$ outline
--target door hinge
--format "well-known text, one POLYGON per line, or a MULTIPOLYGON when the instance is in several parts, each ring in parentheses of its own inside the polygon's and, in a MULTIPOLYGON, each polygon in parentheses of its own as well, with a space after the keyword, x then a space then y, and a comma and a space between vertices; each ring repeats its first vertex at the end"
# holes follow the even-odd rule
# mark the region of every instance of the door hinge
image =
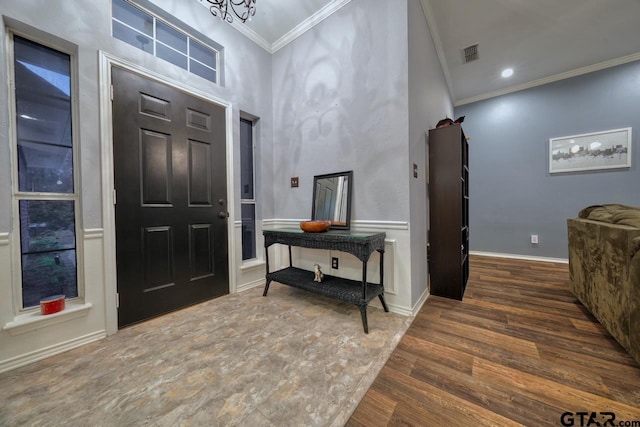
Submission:
POLYGON ((113 101, 114 97, 114 86, 112 85, 110 85, 110 100, 113 101))
POLYGON ((112 195, 113 199, 113 204, 116 205, 116 189, 113 189, 112 195))
POLYGON ((119 308, 119 293, 117 293, 115 294, 116 298, 116 308, 119 308))

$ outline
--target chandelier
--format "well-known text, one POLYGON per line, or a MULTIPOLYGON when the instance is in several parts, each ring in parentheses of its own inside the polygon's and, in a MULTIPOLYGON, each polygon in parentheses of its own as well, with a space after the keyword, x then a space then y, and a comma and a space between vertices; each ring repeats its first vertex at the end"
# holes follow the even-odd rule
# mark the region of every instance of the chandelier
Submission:
POLYGON ((220 18, 232 24, 234 17, 230 14, 231 10, 239 20, 244 23, 246 20, 255 15, 256 9, 256 5, 255 7, 256 0, 205 0, 211 4, 210 11, 213 16, 220 16, 220 18))

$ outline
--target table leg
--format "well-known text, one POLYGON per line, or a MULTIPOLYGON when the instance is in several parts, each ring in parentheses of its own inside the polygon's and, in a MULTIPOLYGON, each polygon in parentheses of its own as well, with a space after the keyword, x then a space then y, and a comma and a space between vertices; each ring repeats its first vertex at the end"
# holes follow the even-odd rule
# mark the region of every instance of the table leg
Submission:
POLYGON ((357 307, 359 307, 361 314, 363 326, 365 334, 368 334, 368 326, 367 315, 366 311, 367 307, 366 305, 360 305, 357 307))
POLYGON ((389 310, 387 306, 385 301, 384 296, 383 294, 380 294, 379 297, 380 300, 382 305, 385 312, 389 312, 389 310))
MULTIPOLYGON (((266 270, 266 274, 270 273, 269 272, 269 253, 268 248, 269 247, 265 246, 265 254, 266 270)), ((263 296, 267 297, 267 294, 271 280, 267 280, 265 286, 264 293, 263 291, 263 296)))
POLYGON ((363 264, 362 277, 362 301, 366 301, 367 278, 367 263, 366 261, 361 264, 363 264))
POLYGON ((377 251, 380 253, 380 263, 379 267, 380 275, 380 284, 382 287, 382 292, 379 296, 379 298, 383 307, 385 312, 389 312, 389 310, 384 299, 384 252, 386 252, 382 249, 377 251))

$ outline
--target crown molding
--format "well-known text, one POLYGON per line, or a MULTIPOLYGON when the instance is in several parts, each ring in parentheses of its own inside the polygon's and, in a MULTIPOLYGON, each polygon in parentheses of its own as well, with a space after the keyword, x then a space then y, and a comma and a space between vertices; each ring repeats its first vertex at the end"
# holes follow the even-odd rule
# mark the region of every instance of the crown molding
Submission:
POLYGON ((230 25, 235 29, 255 43, 260 47, 270 53, 273 53, 272 45, 265 39, 263 38, 250 28, 243 23, 238 21, 234 20, 230 25))
POLYGON ((271 47, 271 54, 276 52, 327 18, 331 15, 339 10, 352 0, 334 0, 328 4, 311 16, 302 22, 290 31, 274 42, 271 47))
POLYGON ((454 106, 455 107, 500 96, 519 91, 566 79, 616 66, 635 61, 640 60, 640 52, 588 66, 553 75, 518 85, 513 86, 503 89, 455 101, 454 106))
MULTIPOLYGON (((255 43, 266 51, 271 53, 272 48, 270 43, 259 35, 254 31, 238 20, 234 20, 230 25, 235 29, 255 43)), ((211 5, 205 0, 197 0, 202 6, 209 10, 211 5)), ((228 23, 229 22, 223 20, 218 17, 214 17, 224 22, 228 23)))
MULTIPOLYGON (((265 50, 271 54, 276 52, 327 18, 350 2, 352 0, 334 0, 309 17, 273 43, 270 43, 250 28, 236 19, 230 25, 235 29, 265 50)), ((197 0, 201 5, 209 10, 210 5, 204 0, 197 0)))

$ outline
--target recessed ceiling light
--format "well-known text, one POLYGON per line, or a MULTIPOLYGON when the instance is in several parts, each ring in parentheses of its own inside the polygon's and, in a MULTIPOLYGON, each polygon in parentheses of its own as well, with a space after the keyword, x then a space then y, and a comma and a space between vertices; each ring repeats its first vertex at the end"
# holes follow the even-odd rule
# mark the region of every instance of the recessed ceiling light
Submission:
POLYGON ((503 78, 507 78, 512 76, 514 72, 512 68, 507 68, 502 71, 501 75, 503 78))

